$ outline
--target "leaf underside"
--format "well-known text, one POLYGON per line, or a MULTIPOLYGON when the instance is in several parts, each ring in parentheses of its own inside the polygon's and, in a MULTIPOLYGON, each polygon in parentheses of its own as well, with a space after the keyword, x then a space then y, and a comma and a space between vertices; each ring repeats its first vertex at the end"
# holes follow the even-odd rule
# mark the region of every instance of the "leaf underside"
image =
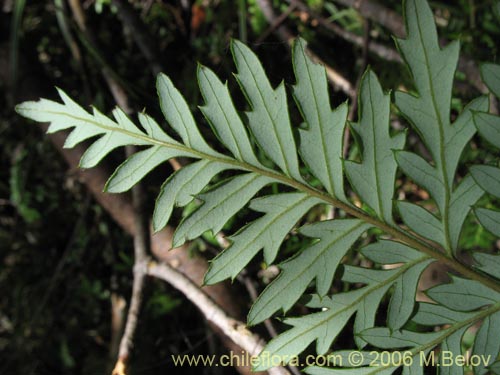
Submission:
MULTIPOLYGON (((395 92, 394 103, 428 150, 427 157, 405 148, 406 133, 391 129, 391 95, 384 91, 375 73, 368 68, 360 81, 358 122, 347 123, 348 103, 332 108, 325 69, 311 60, 306 42, 298 38, 291 47, 295 83, 290 90, 303 122, 292 127, 286 84, 273 88, 258 57, 242 42, 232 41, 231 49, 237 71, 235 78, 247 101, 244 114, 237 109, 227 85, 209 68, 198 65, 197 79, 204 102, 199 108, 221 146, 214 149, 204 138, 187 103, 170 78, 160 73, 156 85, 168 132, 151 117, 141 112, 138 127, 118 108, 108 117, 94 109, 89 113, 58 89, 62 103, 46 100, 22 103, 16 109, 20 114, 37 122, 50 122, 49 133, 70 129, 65 146, 70 148, 86 140, 91 142, 80 162, 81 168, 93 167, 112 151, 125 145, 141 145, 141 150, 128 158, 113 173, 104 187, 108 192, 123 193, 142 180, 152 170, 174 158, 188 158, 191 162, 166 178, 157 197, 152 222, 155 232, 167 226, 176 207, 190 207, 174 233, 174 246, 180 246, 208 231, 216 234, 234 217, 248 207, 251 219, 235 233, 228 233, 229 246, 213 259, 204 280, 207 285, 234 278, 262 251, 267 266, 280 259, 278 277, 271 281, 252 306, 248 318, 249 325, 261 322, 278 313, 286 313, 305 295, 307 314, 282 320, 289 328, 268 343, 254 369, 265 370, 271 366, 264 353, 290 360, 314 343, 317 354, 327 354, 342 331, 353 322, 354 343, 364 358, 356 367, 348 366, 349 350, 331 352, 344 360, 325 367, 307 367, 306 374, 391 374, 403 364, 381 362, 374 351, 362 351, 367 346, 397 354, 408 353, 413 362, 402 367, 402 374, 424 374, 419 358, 434 353, 435 347, 461 355, 464 332, 481 322, 470 353, 492 359, 473 368, 475 374, 500 373, 499 350, 500 319, 499 254, 474 252, 474 265, 468 268, 457 261, 462 228, 471 209, 481 226, 500 238, 500 210, 494 206, 476 207, 484 193, 500 199, 500 171, 498 164, 470 166, 470 173, 460 166, 461 154, 477 131, 494 147, 500 147, 500 117, 488 113, 488 98, 480 97, 468 104, 453 123, 450 118, 452 89, 459 51, 457 41, 441 49, 432 12, 425 0, 404 1, 407 38, 395 41, 415 83, 413 92, 395 92), (434 303, 416 302, 417 287, 423 271, 436 259, 469 271, 425 292, 434 303), (427 191, 432 201, 412 203, 395 199, 398 168, 420 188, 427 191), (343 158, 345 127, 354 133, 360 151, 353 160, 343 158), (296 234, 308 238, 308 246, 292 254, 279 253, 283 243, 296 234), (335 218, 302 225, 310 213, 335 209, 335 218), (364 260, 359 265, 348 265, 352 249, 364 260), (384 314, 386 326, 375 326, 377 314, 384 314), (344 285, 340 292, 336 280, 344 285)), ((480 68, 483 79, 494 95, 500 96, 500 66, 487 63, 480 68)), ((464 373, 464 368, 456 364, 439 368, 442 373, 464 373)))

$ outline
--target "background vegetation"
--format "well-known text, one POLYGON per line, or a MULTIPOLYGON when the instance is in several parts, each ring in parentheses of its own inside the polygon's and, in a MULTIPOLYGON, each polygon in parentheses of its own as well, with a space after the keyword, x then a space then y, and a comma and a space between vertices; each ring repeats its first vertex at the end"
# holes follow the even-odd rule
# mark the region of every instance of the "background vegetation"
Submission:
MULTIPOLYGON (((234 69, 228 48, 230 38, 237 38, 248 43, 260 56, 272 82, 276 84, 284 77, 287 83, 293 83, 289 49, 282 33, 303 36, 321 59, 350 83, 350 88, 332 90, 333 105, 355 98, 352 93, 365 66, 369 63, 378 73, 385 88, 410 86, 407 71, 398 63, 376 53, 374 45, 393 48, 391 25, 378 23, 376 14, 366 14, 346 6, 348 0, 268 1, 252 0, 172 1, 148 0, 42 1, 4 0, 0 16, 0 259, 0 373, 45 374, 93 374, 110 372, 116 358, 117 317, 130 295, 133 258, 133 239, 123 231, 95 199, 76 170, 69 169, 56 148, 42 134, 37 126, 30 126, 13 112, 13 104, 29 99, 55 96, 54 86, 61 87, 81 104, 93 104, 107 114, 117 103, 117 95, 111 88, 109 78, 123 89, 118 95, 133 112, 146 108, 153 117, 160 118, 154 86, 156 72, 168 73, 189 103, 202 103, 195 76, 197 61, 214 69, 220 76, 230 79, 234 69), (275 18, 269 22, 266 6, 274 8, 275 18), (360 43, 353 43, 349 38, 359 37, 360 43)), ((225 348, 197 310, 174 289, 159 281, 153 281, 146 287, 144 307, 136 337, 132 370, 134 374, 164 374, 166 370, 187 373, 233 373, 233 368, 175 369, 170 359, 171 353, 210 354, 225 353, 225 348)), ((431 1, 443 39, 460 39, 468 60, 497 62, 500 36, 500 2, 492 0, 431 1)), ((232 287, 242 312, 246 312, 250 304, 252 287, 262 291, 272 273, 255 261, 232 287)), ((454 104, 457 111, 482 88, 471 74, 460 72, 454 104)), ((462 248, 499 246, 471 220, 465 230, 462 248)), ((152 211, 153 199, 161 182, 172 170, 167 165, 144 183, 148 213, 152 211)), ((191 251, 209 259, 220 249, 217 240, 207 235, 191 244, 191 251)), ((492 150, 477 138, 467 152, 466 160, 486 160, 492 150)), ((401 180, 407 200, 426 193, 401 180)), ((376 3, 401 15, 401 1, 386 0, 376 3)), ((233 220, 227 230, 242 227, 245 213, 233 220)), ((123 155, 119 153, 108 158, 110 166, 116 166, 123 155)), ((288 254, 302 248, 304 239, 289 246, 288 254)), ((256 327, 263 337, 270 337, 265 327, 256 327)), ((174 224, 183 214, 177 211, 174 224)), ((421 147, 414 139, 413 147, 421 147)), ((232 79, 230 89, 236 88, 232 79)))

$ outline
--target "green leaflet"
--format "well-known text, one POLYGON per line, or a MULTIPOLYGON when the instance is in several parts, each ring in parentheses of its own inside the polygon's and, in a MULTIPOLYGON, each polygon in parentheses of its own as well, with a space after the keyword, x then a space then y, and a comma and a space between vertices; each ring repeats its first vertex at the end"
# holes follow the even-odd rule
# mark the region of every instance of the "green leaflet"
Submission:
POLYGON ((295 143, 290 125, 285 88, 283 83, 276 89, 272 89, 271 85, 258 58, 250 49, 239 41, 233 40, 231 44, 231 48, 238 71, 236 77, 251 106, 252 110, 246 113, 248 118, 250 128, 262 148, 273 161, 288 175, 297 180, 302 180, 298 166, 298 161, 295 143))
POLYGON ((481 75, 483 80, 494 95, 498 98, 500 98, 500 65, 488 63, 481 65, 481 75))
POLYGON ((397 204, 400 214, 403 220, 412 230, 421 235, 440 244, 444 244, 445 242, 441 222, 432 214, 421 206, 403 201, 398 201, 397 204))
POLYGON ((157 89, 160 100, 160 106, 166 119, 173 128, 181 137, 184 143, 187 147, 195 149, 208 154, 217 155, 202 137, 187 104, 181 94, 175 87, 169 77, 163 74, 159 74, 157 81, 157 89))
POLYGON ((410 348, 428 343, 443 335, 443 331, 430 333, 422 333, 402 330, 400 331, 392 331, 388 328, 377 327, 368 329, 362 333, 362 338, 369 343, 383 349, 400 348, 410 348))
POLYGON ((341 200, 346 201, 343 183, 343 174, 337 172, 342 170, 343 139, 348 110, 346 102, 334 110, 331 110, 328 92, 328 85, 325 68, 312 62, 306 53, 306 42, 300 38, 295 41, 293 48, 293 65, 297 83, 293 88, 293 95, 307 126, 307 129, 300 129, 300 150, 302 158, 329 193, 341 200))
POLYGON ((498 148, 500 148, 500 117, 491 114, 479 112, 474 114, 474 121, 477 128, 482 137, 492 144, 498 148))
POLYGON ((199 64, 198 69, 198 80, 201 92, 205 100, 206 105, 199 108, 212 126, 215 133, 221 141, 232 153, 237 159, 248 163, 258 167, 264 168, 256 158, 246 131, 244 126, 234 106, 227 87, 227 83, 223 84, 211 70, 199 64))
POLYGON ((367 246, 361 250, 362 254, 372 260, 383 264, 400 263, 408 264, 406 269, 403 267, 404 272, 398 275, 394 282, 394 288, 387 314, 387 324, 392 329, 399 329, 406 323, 413 311, 415 300, 416 290, 415 285, 417 285, 421 274, 428 265, 429 261, 413 248, 392 241, 382 240, 373 244, 367 246))
MULTIPOLYGON (((395 158, 400 168, 414 181, 420 186, 426 189, 434 199, 437 202, 444 202, 444 196, 445 189, 442 181, 439 176, 438 171, 420 156, 411 152, 405 151, 395 151, 395 158)), ((442 206, 440 209, 444 209, 442 206)))
POLYGON ((484 165, 477 165, 470 168, 471 174, 477 184, 484 190, 488 193, 495 196, 495 197, 500 198, 500 169, 492 166, 484 165))
POLYGON ((453 249, 457 248, 462 227, 465 220, 472 207, 479 199, 483 194, 483 192, 479 185, 477 185, 472 177, 468 174, 455 189, 452 194, 449 206, 449 235, 451 244, 453 249))
POLYGON ((459 311, 470 311, 500 302, 500 293, 494 291, 486 287, 474 280, 470 280, 452 276, 453 282, 451 283, 439 285, 427 291, 428 296, 435 301, 451 309, 459 311))
POLYGON ((199 193, 209 183, 212 178, 223 170, 228 169, 228 165, 218 162, 214 162, 207 160, 201 160, 184 167, 168 178, 162 186, 160 193, 156 201, 153 217, 153 227, 156 232, 162 229, 167 223, 173 210, 174 206, 185 206, 194 199, 193 197, 199 193))
POLYGON ((85 140, 98 135, 103 135, 89 147, 81 159, 80 164, 81 168, 89 168, 94 166, 104 157, 115 148, 130 144, 139 145, 147 145, 148 142, 138 137, 142 134, 140 130, 131 123, 122 111, 117 109, 113 111, 116 122, 109 119, 100 114, 97 110, 94 110, 94 114, 90 114, 68 97, 62 90, 57 90, 64 104, 59 103, 44 99, 37 102, 26 102, 17 106, 16 110, 22 115, 38 122, 51 122, 48 133, 51 133, 70 128, 75 126, 68 145, 71 147, 85 140))
POLYGON ((234 215, 242 209, 255 194, 266 185, 274 181, 270 178, 252 173, 240 175, 232 179, 228 182, 206 193, 199 195, 198 198, 204 202, 198 209, 181 222, 175 232, 173 242, 174 247, 180 246, 187 240, 198 237, 206 231, 210 230, 214 233, 218 233, 226 222, 234 215))
POLYGON ((394 159, 393 150, 401 149, 405 142, 405 134, 401 133, 393 137, 389 135, 390 94, 384 94, 376 76, 372 71, 368 70, 361 81, 359 105, 359 114, 360 122, 352 125, 353 130, 360 136, 363 146, 363 159, 361 163, 357 163, 350 161, 345 161, 345 171, 354 190, 356 190, 364 202, 374 209, 379 217, 388 223, 393 223, 392 214, 392 200, 394 193, 394 182, 397 165, 394 159))
POLYGON ((421 303, 418 305, 418 309, 415 315, 413 316, 412 321, 418 324, 422 325, 433 326, 437 326, 449 324, 455 324, 473 317, 475 314, 468 312, 462 312, 449 309, 441 305, 430 303, 421 303))
POLYGON ((360 251, 364 256, 373 261, 380 264, 390 264, 405 263, 413 261, 422 257, 421 253, 414 249, 397 242, 386 240, 380 240, 377 242, 363 247, 360 251))
MULTIPOLYGON (((452 85, 458 57, 459 45, 455 42, 442 49, 439 45, 433 16, 430 8, 425 0, 408 0, 405 4, 405 9, 408 39, 398 39, 397 44, 413 76, 418 96, 414 96, 407 93, 397 92, 395 96, 396 104, 418 133, 432 156, 435 164, 434 169, 418 157, 409 158, 407 153, 398 155, 398 161, 405 172, 430 191, 441 213, 440 235, 431 230, 422 230, 418 233, 443 245, 449 253, 455 252, 461 229, 466 213, 458 220, 450 211, 450 201, 458 201, 453 188, 455 174, 462 151, 475 132, 472 117, 472 110, 488 110, 487 98, 479 98, 469 104, 453 125, 450 121, 450 105, 452 85), (431 234, 432 238, 426 236, 431 234)), ((468 211, 470 206, 481 196, 475 191, 470 193, 467 202, 460 204, 462 210, 468 211)), ((428 223, 436 224, 430 215, 426 215, 415 208, 411 210, 416 213, 428 223)), ((408 224, 414 231, 416 225, 408 224)), ((456 195, 463 194, 461 190, 456 195)))
MULTIPOLYGON (((171 158, 180 155, 176 150, 164 148, 160 146, 153 146, 148 149, 134 154, 118 167, 107 182, 104 189, 106 192, 117 193, 127 191, 140 181, 148 173, 157 166, 171 158)), ((190 156, 188 154, 184 156, 190 156)))
POLYGON ((299 232, 310 237, 320 239, 315 244, 305 249, 298 255, 280 265, 281 273, 264 291, 255 302, 250 311, 248 317, 249 324, 256 324, 270 317, 274 312, 280 309, 286 312, 299 298, 304 292, 311 281, 316 278, 317 290, 320 296, 326 295, 332 282, 336 270, 341 260, 352 245, 362 233, 369 229, 370 225, 354 219, 326 221, 302 227, 299 232), (283 290, 289 291, 284 295, 283 290))
POLYGON ((312 207, 320 203, 318 199, 309 197, 302 193, 288 193, 256 199, 251 202, 250 208, 265 215, 254 221, 228 239, 233 243, 213 260, 205 277, 205 284, 213 284, 228 278, 234 278, 260 250, 264 248, 264 257, 268 265, 272 263, 284 238, 302 216, 312 207))

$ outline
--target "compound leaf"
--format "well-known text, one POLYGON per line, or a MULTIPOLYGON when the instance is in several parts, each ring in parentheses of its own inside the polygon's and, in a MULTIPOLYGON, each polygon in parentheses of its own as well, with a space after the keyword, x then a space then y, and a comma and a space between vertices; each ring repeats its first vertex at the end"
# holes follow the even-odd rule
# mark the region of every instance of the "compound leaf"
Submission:
MULTIPOLYGON (((463 221, 469 211, 468 207, 461 207, 465 210, 458 220, 451 211, 450 202, 463 191, 455 192, 453 186, 456 172, 461 153, 476 131, 473 122, 472 111, 487 110, 488 106, 487 98, 483 97, 476 99, 468 105, 452 125, 450 118, 451 91, 458 58, 459 42, 454 42, 442 49, 439 44, 433 14, 427 2, 423 0, 407 0, 405 4, 408 39, 398 39, 397 44, 412 74, 418 97, 407 93, 397 92, 395 96, 396 104, 418 133, 432 156, 435 167, 428 166, 426 161, 416 157, 410 158, 407 153, 399 155, 400 166, 412 176, 430 192, 435 201, 441 216, 439 225, 429 214, 424 214, 423 209, 412 208, 412 212, 417 214, 428 224, 435 226, 435 230, 429 228, 416 232, 424 236, 443 245, 450 254, 456 252, 463 221)), ((468 205, 475 203, 474 198, 479 198, 479 193, 468 195, 468 205)), ((410 216, 406 215, 404 219, 411 219, 413 223, 406 222, 413 230, 417 229, 410 216)))

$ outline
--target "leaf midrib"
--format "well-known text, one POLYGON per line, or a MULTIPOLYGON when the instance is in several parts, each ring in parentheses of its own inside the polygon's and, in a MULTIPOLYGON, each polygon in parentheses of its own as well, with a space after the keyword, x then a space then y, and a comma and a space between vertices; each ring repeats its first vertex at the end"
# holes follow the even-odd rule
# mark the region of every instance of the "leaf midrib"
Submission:
MULTIPOLYGON (((278 143, 281 159, 284 164, 284 172, 293 175, 295 171, 291 171, 286 153, 284 152, 284 148, 279 135, 280 133, 276 130, 277 124, 273 119, 270 112, 269 108, 268 108, 266 100, 264 100, 263 93, 261 92, 259 83, 256 81, 254 72, 251 68, 251 66, 248 62, 244 53, 243 54, 240 49, 240 54, 248 68, 248 70, 252 72, 250 75, 254 83, 266 113, 273 127, 274 132, 273 133, 274 137, 278 143)), ((277 91, 271 87, 272 93, 277 91)), ((235 48, 239 48, 238 46, 235 48)))
MULTIPOLYGON (((373 139, 373 155, 375 180, 377 201, 378 205, 380 218, 383 220, 385 219, 385 212, 384 207, 382 202, 381 193, 382 195, 379 176, 378 153, 379 147, 377 147, 377 134, 375 122, 375 115, 373 97, 372 93, 371 84, 372 77, 369 77, 369 84, 370 88, 369 93, 370 106, 371 116, 371 123, 373 139)), ((382 95, 385 101, 385 96, 382 92, 382 95)))
MULTIPOLYGON (((318 105, 318 101, 316 93, 317 90, 314 90, 313 87, 314 78, 312 77, 309 64, 307 62, 303 64, 306 66, 307 73, 309 78, 308 82, 314 99, 314 104, 316 109, 315 113, 318 115, 316 117, 318 121, 321 143, 322 150, 321 155, 325 157, 323 158, 325 163, 328 181, 329 187, 328 185, 327 189, 336 199, 335 187, 331 173, 331 169, 330 158, 327 157, 328 154, 326 144, 326 139, 323 126, 325 123, 322 118, 322 112, 318 105)), ((303 58, 306 62, 306 56, 303 54, 305 53, 303 48, 300 49, 303 58)))
MULTIPOLYGON (((271 224, 267 225, 260 229, 258 233, 253 237, 257 238, 261 236, 265 231, 269 230, 269 228, 272 224, 280 219, 287 214, 292 210, 296 208, 310 198, 309 196, 305 195, 292 205, 287 207, 286 211, 281 211, 271 219, 271 224)), ((253 241, 248 241, 232 258, 239 255, 244 252, 252 245, 256 242, 253 241)), ((226 268, 226 267, 232 260, 231 258, 225 263, 220 267, 220 257, 218 261, 220 270, 212 275, 216 275, 226 268)), ((260 243, 256 246, 258 247, 257 252, 266 247, 262 245, 260 243)), ((256 220, 263 220, 267 216, 263 216, 256 220)), ((225 250, 229 250, 234 245, 232 244, 225 250)), ((220 255, 225 254, 224 252, 220 255)))
MULTIPOLYGON (((432 76, 430 69, 430 63, 421 28, 419 11, 415 11, 415 15, 418 27, 418 34, 422 47, 427 74, 427 78, 430 90, 430 95, 433 106, 433 109, 437 119, 439 135, 439 158, 440 170, 442 175, 444 187, 444 202, 442 215, 443 229, 444 229, 445 249, 450 258, 452 255, 452 250, 450 234, 449 221, 448 219, 449 215, 450 187, 448 179, 447 169, 445 156, 444 137, 444 124, 439 111, 432 76)), ((439 53, 443 52, 438 46, 439 53)))

